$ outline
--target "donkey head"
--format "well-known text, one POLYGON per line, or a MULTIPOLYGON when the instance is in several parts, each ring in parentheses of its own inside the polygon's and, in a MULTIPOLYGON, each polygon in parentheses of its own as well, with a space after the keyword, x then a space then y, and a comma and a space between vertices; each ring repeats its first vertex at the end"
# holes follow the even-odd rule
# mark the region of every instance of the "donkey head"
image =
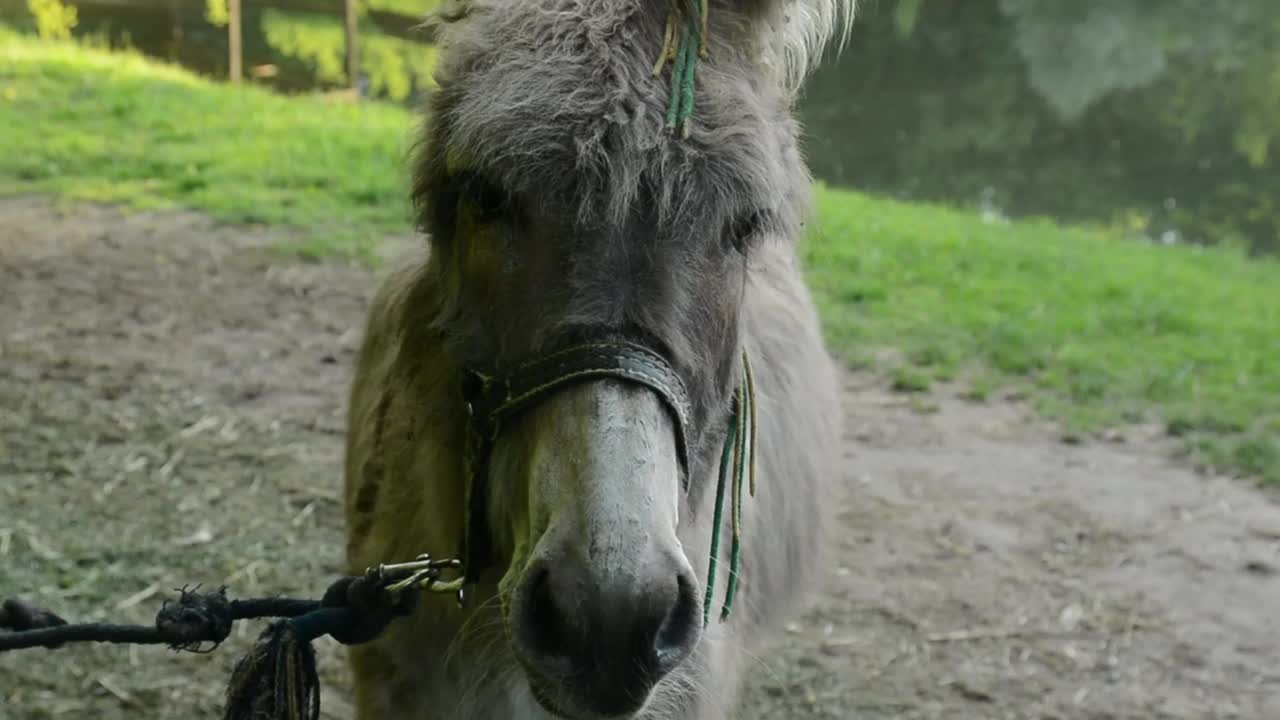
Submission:
POLYGON ((463 19, 442 26, 443 55, 414 175, 421 226, 432 238, 436 282, 444 297, 435 321, 450 339, 459 363, 499 374, 571 345, 600 341, 637 342, 663 356, 688 391, 688 433, 681 438, 673 415, 658 393, 620 379, 598 379, 564 387, 505 423, 489 454, 486 509, 511 660, 522 666, 534 696, 551 712, 575 718, 625 717, 644 708, 693 650, 702 626, 702 588, 692 560, 678 538, 714 472, 741 360, 740 316, 750 258, 763 242, 789 242, 800 234, 809 185, 789 111, 798 79, 833 30, 841 0, 715 0, 706 15, 705 56, 696 62, 695 109, 684 132, 666 127, 673 80, 669 66, 654 73, 673 12, 678 30, 700 20, 700 5, 684 9, 668 0, 472 0, 463 19), (680 440, 687 442, 689 465, 680 463, 680 440))

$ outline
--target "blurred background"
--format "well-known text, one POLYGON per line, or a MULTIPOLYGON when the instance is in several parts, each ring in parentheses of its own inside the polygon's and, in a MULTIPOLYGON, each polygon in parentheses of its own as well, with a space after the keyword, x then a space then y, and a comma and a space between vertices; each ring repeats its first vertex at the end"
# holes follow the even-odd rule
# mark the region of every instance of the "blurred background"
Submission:
MULTIPOLYGON (((830 183, 905 199, 942 201, 1009 216, 1031 214, 1116 225, 1163 243, 1239 243, 1260 254, 1280 249, 1276 140, 1280 132, 1277 68, 1280 31, 1274 6, 1266 0, 1240 0, 1220 7, 1193 0, 1125 0, 1064 3, 1047 0, 879 0, 864 3, 850 45, 813 77, 799 110, 808 131, 808 152, 815 175, 830 183)), ((355 9, 360 53, 356 81, 347 76, 344 5, 338 0, 246 0, 241 9, 240 52, 244 80, 284 93, 322 92, 354 87, 367 99, 416 107, 431 90, 434 55, 430 29, 418 27, 439 0, 366 0, 355 9)), ((3 20, 14 28, 86 40, 114 49, 131 48, 213 79, 227 80, 230 67, 227 0, 2 0, 3 20)))
MULTIPOLYGON (((801 251, 831 349, 846 370, 848 471, 831 582, 769 658, 756 658, 743 718, 1280 718, 1280 159, 1280 5, 1273 0, 863 0, 847 47, 815 72, 798 106, 818 210, 801 251)), ((342 454, 346 397, 367 303, 390 257, 414 246, 406 157, 433 86, 432 0, 0 0, 0 597, 18 594, 74 618, 147 623, 174 586, 227 584, 234 595, 318 593, 342 567, 342 454)), ((257 631, 246 626, 212 657, 100 647, 0 656, 0 719, 217 717, 228 671, 257 631)), ((351 716, 341 647, 320 642, 325 718, 351 716)))

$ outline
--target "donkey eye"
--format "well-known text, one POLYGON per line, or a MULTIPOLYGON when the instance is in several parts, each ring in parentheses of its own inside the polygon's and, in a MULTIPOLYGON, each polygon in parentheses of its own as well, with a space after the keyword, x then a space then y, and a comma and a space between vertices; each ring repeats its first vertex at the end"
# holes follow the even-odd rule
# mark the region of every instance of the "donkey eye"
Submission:
POLYGON ((753 210, 738 215, 725 227, 725 240, 734 250, 744 253, 748 251, 761 234, 766 218, 765 210, 753 210))
POLYGON ((509 211, 510 198, 493 183, 478 175, 470 175, 463 178, 459 185, 461 210, 470 211, 479 223, 488 223, 496 221, 509 211))

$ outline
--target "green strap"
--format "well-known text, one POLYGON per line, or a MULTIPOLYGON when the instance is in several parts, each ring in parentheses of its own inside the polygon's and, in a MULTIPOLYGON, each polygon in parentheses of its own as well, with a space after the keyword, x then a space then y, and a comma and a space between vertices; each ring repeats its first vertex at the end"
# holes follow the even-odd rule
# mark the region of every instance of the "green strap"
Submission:
MULTIPOLYGON (((702 3, 710 0, 693 0, 695 16, 686 18, 682 28, 677 21, 674 40, 678 45, 673 67, 672 84, 666 120, 666 126, 669 131, 678 132, 687 137, 689 129, 687 122, 693 112, 695 92, 695 67, 704 45, 699 17, 705 15, 702 3)), ((664 57, 660 58, 656 70, 665 63, 667 48, 663 48, 664 57)))
POLYGON ((752 402, 745 384, 739 392, 741 424, 745 425, 740 431, 735 454, 735 464, 733 482, 732 538, 730 571, 726 586, 725 599, 721 614, 721 622, 729 618, 736 595, 740 570, 742 527, 742 495, 744 484, 744 476, 748 471, 751 439, 750 425, 752 402))
POLYGON ((676 61, 674 66, 672 83, 666 122, 667 128, 672 131, 688 117, 681 113, 683 97, 682 87, 684 74, 691 64, 688 59, 690 43, 686 42, 680 42, 676 61))
POLYGON ((713 598, 719 555, 720 535, 723 516, 723 506, 725 486, 728 478, 730 463, 737 434, 738 417, 736 412, 730 422, 721 460, 715 502, 707 583, 703 607, 704 626, 709 623, 710 609, 713 598))
POLYGON ((740 574, 743 521, 743 492, 749 483, 751 496, 755 496, 755 449, 756 423, 755 386, 748 356, 744 353, 743 381, 735 395, 735 407, 728 427, 719 470, 712 530, 707 585, 703 607, 704 626, 708 624, 719 562, 720 539, 723 525, 725 491, 732 481, 732 542, 729 573, 720 619, 723 623, 731 614, 736 596, 740 574))

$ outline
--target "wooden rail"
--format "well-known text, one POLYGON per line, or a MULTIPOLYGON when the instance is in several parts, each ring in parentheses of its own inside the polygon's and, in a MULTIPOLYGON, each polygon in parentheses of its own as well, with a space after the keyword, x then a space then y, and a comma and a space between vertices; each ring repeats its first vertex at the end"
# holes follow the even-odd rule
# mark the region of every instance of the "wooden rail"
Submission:
POLYGON ((357 0, 344 0, 345 10, 345 34, 346 56, 346 67, 348 75, 349 85, 352 89, 357 89, 357 98, 359 94, 357 87, 359 75, 358 21, 357 0))
POLYGON ((229 41, 229 76, 232 84, 239 84, 243 75, 242 66, 242 40, 241 5, 240 0, 227 0, 229 15, 228 31, 229 41))
MULTIPOLYGON (((358 85, 360 57, 358 32, 359 0, 265 0, 264 4, 273 9, 339 17, 343 18, 346 43, 345 66, 350 87, 354 90, 358 85)), ((385 35, 416 43, 431 44, 435 39, 433 29, 424 23, 425 18, 384 10, 366 9, 366 18, 385 35)), ((243 77, 242 12, 242 0, 227 0, 229 13, 228 34, 229 60, 229 82, 238 84, 243 77)), ((203 12, 207 0, 171 0, 167 4, 153 0, 69 0, 69 5, 96 8, 162 9, 177 8, 203 12)))

